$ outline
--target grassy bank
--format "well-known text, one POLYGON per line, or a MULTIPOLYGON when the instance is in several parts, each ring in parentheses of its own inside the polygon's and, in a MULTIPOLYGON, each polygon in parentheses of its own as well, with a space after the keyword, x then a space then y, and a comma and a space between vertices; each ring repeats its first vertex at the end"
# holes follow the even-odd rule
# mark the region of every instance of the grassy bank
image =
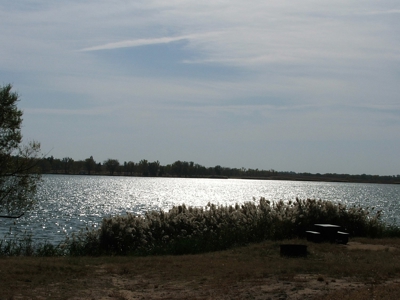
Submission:
POLYGON ((382 213, 371 208, 347 207, 336 203, 309 199, 272 203, 262 198, 242 205, 220 206, 210 204, 202 208, 178 206, 167 212, 157 211, 149 212, 143 216, 127 215, 104 219, 100 229, 81 232, 58 245, 46 244, 35 244, 30 236, 0 241, 0 265, 2 298, 9 299, 163 299, 378 299, 400 299, 400 228, 382 223, 382 213), (308 243, 304 237, 305 231, 315 223, 337 223, 352 235, 348 245, 325 243, 308 243), (307 245, 308 257, 290 258, 280 256, 281 243, 299 243, 307 245))
POLYGON ((316 244, 302 240, 265 241, 241 247, 234 247, 228 250, 191 255, 173 255, 136 257, 126 256, 93 256, 39 257, 1 257, 0 262, 2 299, 169 299, 354 299, 400 299, 400 279, 400 238, 380 239, 353 238, 348 246, 326 243, 316 244), (288 258, 279 256, 279 247, 280 243, 305 243, 308 247, 308 256, 304 258, 288 258))

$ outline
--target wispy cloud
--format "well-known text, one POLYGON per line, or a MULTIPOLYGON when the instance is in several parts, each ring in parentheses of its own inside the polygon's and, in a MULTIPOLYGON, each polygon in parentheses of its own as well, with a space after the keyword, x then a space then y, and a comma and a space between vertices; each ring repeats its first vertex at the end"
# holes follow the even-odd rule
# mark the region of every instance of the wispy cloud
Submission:
POLYGON ((199 38, 207 36, 219 34, 214 32, 215 33, 208 33, 196 34, 184 35, 172 37, 151 38, 145 39, 139 39, 127 40, 116 42, 108 43, 96 46, 84 48, 79 51, 88 51, 109 50, 122 48, 137 47, 149 45, 164 44, 185 40, 190 40, 199 38))
POLYGON ((371 15, 381 15, 396 14, 400 14, 400 9, 391 9, 389 10, 381 10, 367 11, 363 11, 358 14, 371 15))
POLYGON ((161 44, 165 44, 178 41, 187 39, 189 37, 185 36, 182 36, 178 37, 168 37, 149 39, 124 40, 119 42, 109 43, 101 45, 81 49, 81 51, 89 51, 108 50, 122 48, 136 47, 148 45, 161 44))
POLYGON ((63 109, 41 108, 26 108, 25 110, 24 108, 24 113, 34 114, 41 115, 81 115, 85 116, 96 115, 104 115, 110 112, 112 109, 108 108, 82 109, 63 109))

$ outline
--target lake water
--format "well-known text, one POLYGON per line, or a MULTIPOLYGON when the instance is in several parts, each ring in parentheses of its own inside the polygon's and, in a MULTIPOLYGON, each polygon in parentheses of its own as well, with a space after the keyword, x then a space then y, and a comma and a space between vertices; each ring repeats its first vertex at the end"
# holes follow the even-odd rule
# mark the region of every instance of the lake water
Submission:
POLYGON ((56 243, 61 242, 66 236, 85 228, 90 227, 98 228, 103 218, 126 213, 142 214, 150 210, 169 210, 172 206, 183 204, 194 206, 204 206, 209 202, 217 204, 230 204, 241 203, 264 197, 269 200, 293 200, 297 197, 301 199, 311 198, 316 199, 329 200, 348 205, 358 205, 383 210, 385 222, 400 225, 400 185, 315 182, 285 181, 227 179, 150 178, 132 177, 43 175, 43 182, 38 191, 37 196, 38 203, 34 209, 19 219, 0 219, 0 237, 10 232, 20 234, 26 231, 32 233, 34 239, 56 243))

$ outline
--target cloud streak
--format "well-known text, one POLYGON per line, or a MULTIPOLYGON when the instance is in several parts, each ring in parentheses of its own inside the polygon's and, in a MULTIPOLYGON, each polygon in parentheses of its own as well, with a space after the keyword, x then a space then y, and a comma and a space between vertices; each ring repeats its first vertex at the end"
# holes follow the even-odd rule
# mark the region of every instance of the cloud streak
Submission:
POLYGON ((90 47, 84 48, 79 51, 89 51, 110 50, 122 48, 137 47, 149 45, 164 44, 184 40, 189 38, 189 36, 181 36, 179 37, 168 37, 149 39, 126 40, 118 42, 108 43, 101 45, 90 47))
POLYGON ((190 40, 207 37, 208 36, 214 36, 219 33, 207 33, 197 34, 185 35, 173 37, 167 37, 155 38, 141 39, 127 40, 116 42, 108 43, 96 46, 83 48, 83 49, 79 50, 85 52, 89 51, 110 50, 123 48, 127 48, 144 46, 151 45, 166 44, 174 42, 186 40, 190 40))

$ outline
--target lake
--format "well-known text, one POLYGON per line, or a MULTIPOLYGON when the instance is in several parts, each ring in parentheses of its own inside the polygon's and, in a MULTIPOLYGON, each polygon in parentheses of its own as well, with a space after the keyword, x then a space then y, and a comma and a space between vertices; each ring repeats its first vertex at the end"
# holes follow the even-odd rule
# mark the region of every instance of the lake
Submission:
POLYGON ((323 182, 283 181, 232 179, 155 178, 63 175, 43 175, 43 182, 38 190, 36 207, 19 219, 0 219, 0 237, 10 232, 14 234, 20 234, 26 231, 32 234, 35 240, 59 243, 68 235, 88 227, 98 228, 103 218, 116 215, 129 213, 140 214, 150 210, 169 210, 172 206, 183 204, 200 207, 205 205, 209 202, 222 205, 242 203, 263 197, 273 201, 282 200, 286 201, 293 200, 297 197, 303 200, 307 198, 328 200, 348 205, 360 205, 364 207, 374 207, 384 212, 384 221, 400 225, 400 185, 323 182))

